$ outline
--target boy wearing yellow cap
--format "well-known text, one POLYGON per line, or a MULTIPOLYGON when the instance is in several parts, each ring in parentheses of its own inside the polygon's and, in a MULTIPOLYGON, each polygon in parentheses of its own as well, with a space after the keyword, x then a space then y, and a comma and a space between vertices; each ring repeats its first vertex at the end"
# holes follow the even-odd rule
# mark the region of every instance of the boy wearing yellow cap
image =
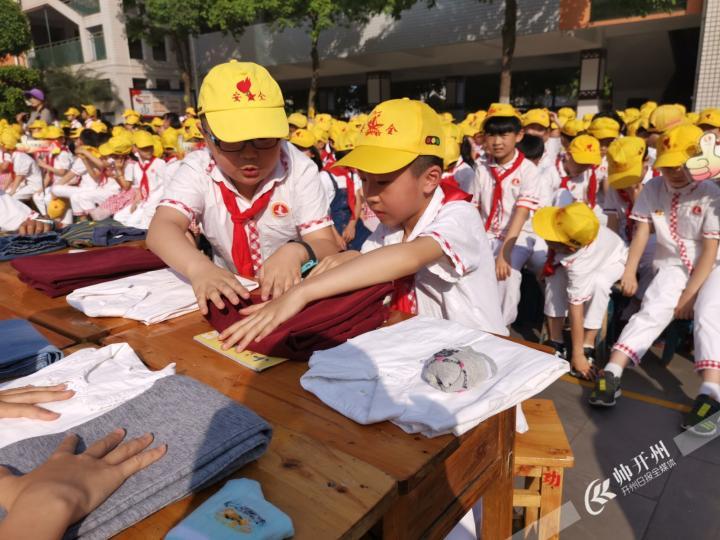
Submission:
POLYGON ((33 195, 33 200, 38 211, 43 215, 47 215, 47 206, 53 197, 49 187, 65 175, 72 165, 73 157, 70 151, 64 144, 64 134, 62 130, 55 126, 51 126, 46 131, 45 138, 50 144, 43 158, 36 159, 38 166, 44 171, 43 186, 43 191, 33 195))
POLYGON ((395 281, 393 309, 426 316, 449 319, 486 331, 507 334, 502 318, 494 273, 489 264, 493 257, 480 217, 463 192, 440 186, 443 158, 442 125, 436 113, 425 103, 406 98, 382 102, 371 113, 354 150, 338 162, 340 166, 355 167, 361 174, 366 201, 382 222, 362 247, 362 255, 355 251, 344 252, 324 261, 312 275, 280 298, 267 304, 241 311, 249 316, 224 331, 220 336, 226 349, 236 344, 241 350, 254 339, 262 339, 273 329, 314 300, 388 281, 395 281))
POLYGON ((75 107, 69 107, 64 113, 65 117, 70 124, 70 129, 78 129, 83 127, 83 125, 79 118, 81 114, 79 109, 75 107))
POLYGON ((601 188, 598 192, 598 202, 602 205, 607 187, 607 176, 608 172, 607 151, 610 144, 615 140, 620 137, 624 129, 624 124, 620 118, 616 113, 598 113, 594 117, 586 132, 600 142, 601 162, 594 171, 601 188))
POLYGON ((84 128, 90 128, 94 122, 98 120, 98 115, 97 106, 90 104, 81 105, 81 118, 84 124, 84 128))
POLYGON ((701 111, 697 124, 699 128, 703 130, 706 133, 714 133, 717 138, 718 144, 720 144, 720 109, 716 108, 708 108, 701 111))
MULTIPOLYGON (((590 135, 579 135, 573 139, 569 146, 564 158, 559 164, 559 177, 554 181, 558 182, 553 199, 554 206, 564 206, 575 201, 583 202, 596 211, 600 217, 602 212, 598 205, 599 194, 601 186, 597 171, 602 159, 599 141, 590 135)), ((605 221, 604 217, 601 222, 605 221)))
POLYGON ((703 132, 694 126, 686 125, 672 129, 659 139, 657 164, 663 174, 646 183, 635 204, 631 216, 636 223, 627 263, 621 282, 623 293, 630 296, 636 292, 638 263, 647 243, 652 225, 658 239, 653 263, 658 271, 645 293, 640 311, 632 317, 614 346, 610 360, 590 397, 591 405, 613 406, 621 393, 620 380, 624 368, 632 363, 637 365, 651 345, 673 319, 694 319, 695 369, 702 372, 703 384, 694 406, 683 422, 683 427, 690 428, 697 424, 703 429, 705 413, 711 410, 720 411, 720 352, 717 336, 720 331, 720 307, 719 302, 720 274, 717 265, 720 236, 720 189, 711 181, 693 182, 684 165, 687 160, 698 153, 698 142, 703 132))
POLYGON ((552 136, 551 123, 559 121, 557 115, 544 109, 529 109, 523 117, 523 126, 525 133, 531 135, 539 137, 543 140, 544 146, 544 153, 538 165, 541 169, 548 168, 554 165, 562 147, 559 136, 552 136))
POLYGON ((5 130, 0 137, 0 142, 4 151, 10 155, 5 170, 10 173, 11 179, 8 185, 6 192, 11 196, 17 200, 26 201, 30 201, 35 193, 41 193, 43 190, 43 184, 42 173, 35 160, 28 154, 18 149, 19 140, 12 131, 5 130))
POLYGON ((560 356, 570 360, 573 374, 585 378, 592 378, 595 340, 606 313, 612 286, 623 273, 627 256, 627 248, 621 238, 606 227, 602 226, 594 212, 584 203, 576 202, 564 207, 546 207, 537 211, 533 217, 533 226, 536 233, 545 240, 554 254, 553 259, 548 262, 551 269, 546 277, 544 314, 548 317, 550 345, 554 347, 560 356), (571 328, 572 348, 570 355, 566 353, 563 341, 563 330, 565 318, 569 311, 571 328))
POLYGON ((198 111, 208 148, 188 154, 166 190, 149 231, 147 243, 170 266, 191 280, 202 312, 206 314, 208 298, 221 310, 224 306, 222 293, 234 304, 250 296, 233 274, 256 276, 261 282, 261 297, 278 296, 300 279, 301 268, 338 251, 331 229, 332 221, 328 213, 329 204, 321 186, 316 165, 287 141, 288 123, 281 91, 266 69, 254 63, 232 61, 214 67, 205 78, 200 90, 198 111), (185 234, 192 220, 200 224, 213 249, 217 266, 188 243, 185 234))
POLYGON ((511 105, 495 103, 489 109, 483 123, 487 159, 476 163, 474 183, 472 188, 473 202, 477 204, 496 259, 496 273, 505 324, 510 326, 517 316, 517 308, 520 298, 521 269, 532 255, 534 247, 534 236, 528 219, 532 211, 538 208, 542 192, 538 168, 515 148, 523 136, 520 116, 511 105))

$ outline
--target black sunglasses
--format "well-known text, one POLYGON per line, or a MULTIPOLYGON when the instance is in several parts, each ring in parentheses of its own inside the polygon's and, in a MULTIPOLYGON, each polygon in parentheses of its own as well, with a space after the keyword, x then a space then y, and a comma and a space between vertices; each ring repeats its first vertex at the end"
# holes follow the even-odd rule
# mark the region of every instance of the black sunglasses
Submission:
POLYGON ((234 142, 226 142, 219 139, 212 133, 208 132, 210 138, 214 145, 223 152, 240 152, 244 150, 247 144, 249 144, 257 150, 265 150, 270 149, 276 146, 280 139, 276 138, 258 138, 249 140, 234 142))

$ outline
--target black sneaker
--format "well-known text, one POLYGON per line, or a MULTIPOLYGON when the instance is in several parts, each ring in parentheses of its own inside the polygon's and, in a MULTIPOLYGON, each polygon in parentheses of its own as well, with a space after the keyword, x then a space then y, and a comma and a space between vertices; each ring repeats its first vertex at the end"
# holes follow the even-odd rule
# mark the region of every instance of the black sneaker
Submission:
POLYGON ((589 398, 589 404, 594 406, 611 407, 615 406, 617 400, 622 394, 621 390, 620 379, 616 377, 611 373, 606 371, 601 374, 595 381, 595 386, 589 398))
MULTIPOLYGON (((592 369, 594 367, 595 357, 595 347, 584 347, 584 354, 588 361, 592 369)), ((573 368, 571 363, 570 371, 570 375, 577 378, 582 379, 586 379, 583 374, 577 371, 573 368)), ((569 363, 572 360, 567 359, 569 363)))
POLYGON ((556 341, 548 340, 543 344, 554 349, 554 356, 563 360, 567 360, 567 352, 566 348, 564 344, 556 341))
POLYGON ((685 416, 681 425, 683 429, 687 430, 696 435, 704 437, 712 437, 718 432, 717 417, 712 417, 720 412, 720 403, 706 394, 699 394, 696 398, 692 408, 685 416))

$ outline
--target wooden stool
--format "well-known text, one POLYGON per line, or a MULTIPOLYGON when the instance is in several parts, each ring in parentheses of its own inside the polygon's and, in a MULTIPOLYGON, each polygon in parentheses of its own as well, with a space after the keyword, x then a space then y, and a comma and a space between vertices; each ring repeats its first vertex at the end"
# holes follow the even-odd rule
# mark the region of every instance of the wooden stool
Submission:
POLYGON ((521 404, 529 426, 528 433, 516 434, 514 448, 514 476, 525 477, 525 489, 513 489, 513 506, 525 508, 524 524, 527 536, 531 526, 538 521, 538 515, 543 520, 539 522, 538 537, 544 539, 559 539, 560 511, 548 516, 561 506, 564 468, 574 467, 574 456, 552 400, 538 399, 530 399, 521 404))

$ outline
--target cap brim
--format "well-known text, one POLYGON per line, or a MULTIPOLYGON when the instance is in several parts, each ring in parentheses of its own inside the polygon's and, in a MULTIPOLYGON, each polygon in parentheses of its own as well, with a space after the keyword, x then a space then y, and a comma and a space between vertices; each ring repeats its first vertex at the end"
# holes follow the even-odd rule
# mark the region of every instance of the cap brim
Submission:
POLYGON ((639 184, 642 180, 642 173, 643 165, 641 164, 632 167, 625 171, 614 173, 608 175, 608 181, 611 187, 617 190, 627 188, 639 184))
POLYGON ((692 157, 683 152, 665 152, 658 156, 653 166, 656 168, 671 167, 678 167, 683 166, 690 157, 692 157))
POLYGON ((593 132, 587 132, 592 136, 598 139, 615 138, 619 138, 619 132, 612 131, 608 130, 597 130, 593 132))
POLYGON ((557 214, 563 209, 558 207, 545 207, 536 211, 532 219, 532 225, 535 232, 542 238, 547 241, 565 243, 569 242, 570 238, 556 227, 556 220, 557 214))
POLYGON ((572 153, 571 151, 571 156, 575 162, 581 165, 586 165, 597 166, 601 164, 602 160, 601 156, 598 156, 594 154, 588 154, 584 152, 580 153, 581 152, 572 153))
POLYGON ((365 146, 358 146, 337 162, 337 166, 349 167, 373 174, 384 174, 396 171, 410 164, 419 154, 402 150, 382 147, 363 145, 365 146))
POLYGON ((289 133, 289 127, 285 111, 281 108, 247 108, 240 109, 210 112, 205 113, 206 120, 213 134, 221 141, 230 143, 260 138, 286 138, 289 133))

